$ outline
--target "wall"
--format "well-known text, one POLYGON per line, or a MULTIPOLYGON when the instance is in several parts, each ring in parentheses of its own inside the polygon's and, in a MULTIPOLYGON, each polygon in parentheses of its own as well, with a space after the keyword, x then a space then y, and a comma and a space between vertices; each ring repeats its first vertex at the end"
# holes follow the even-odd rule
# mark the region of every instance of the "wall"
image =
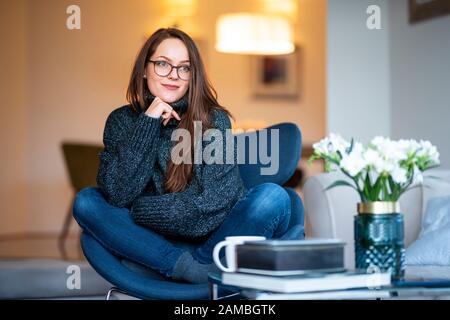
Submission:
POLYGON ((353 0, 340 1, 336 0, 328 0, 327 52, 327 131, 341 133, 347 138, 356 137, 365 143, 377 134, 389 136, 395 139, 404 138, 427 139, 437 146, 441 154, 441 168, 450 168, 450 145, 448 144, 450 111, 450 19, 449 15, 411 25, 408 20, 408 0, 383 1, 353 0), (377 4, 381 7, 382 30, 369 30, 366 26, 367 13, 366 8, 372 4, 377 4))
POLYGON ((30 99, 28 114, 29 132, 29 154, 28 159, 30 195, 29 202, 33 204, 33 211, 29 213, 28 230, 39 232, 53 232, 59 230, 71 198, 72 194, 60 147, 61 141, 68 140, 94 142, 101 143, 103 128, 107 115, 115 108, 125 103, 125 92, 133 61, 138 49, 145 39, 145 31, 153 27, 150 22, 154 21, 158 7, 144 0, 134 1, 132 6, 129 2, 117 0, 78 1, 81 11, 81 30, 67 30, 66 25, 66 9, 73 1, 43 0, 45 1, 30 1, 28 5, 31 13, 29 33, 30 63, 28 78, 29 95, 30 99))
MULTIPOLYGON (((14 54, 17 58, 6 70, 19 70, 17 83, 8 85, 8 79, 2 77, 1 87, 12 94, 2 104, 1 143, 10 153, 2 169, 1 198, 0 233, 29 232, 59 232, 72 195, 60 147, 62 140, 72 140, 101 143, 103 128, 107 116, 113 109, 125 104, 125 93, 133 61, 146 36, 160 26, 167 26, 163 18, 166 7, 158 1, 137 0, 131 1, 113 0, 75 1, 81 8, 81 30, 66 30, 66 8, 74 1, 48 0, 23 0, 20 5, 12 1, 2 2, 2 30, 10 30, 9 24, 15 23, 9 38, 16 40, 1 57, 14 54), (21 14, 20 19, 7 16, 13 7, 21 14), (15 105, 6 112, 2 105, 15 105)), ((230 109, 239 121, 259 119, 269 124, 284 121, 294 121, 302 127, 305 141, 312 142, 324 135, 325 86, 324 57, 325 35, 325 0, 298 0, 299 15, 296 24, 296 36, 303 51, 303 67, 300 71, 303 77, 302 98, 297 102, 275 101, 256 101, 251 98, 248 82, 249 57, 244 56, 226 55, 213 51, 215 17, 224 12, 257 9, 257 1, 215 1, 199 0, 196 14, 188 25, 193 26, 192 34, 201 40, 206 50, 209 74, 219 94, 219 101, 230 109)))
POLYGON ((321 138, 325 133, 325 33, 326 29, 325 0, 299 0, 297 19, 295 23, 295 33, 296 41, 301 49, 301 64, 299 68, 301 83, 299 88, 301 97, 298 101, 275 100, 271 99, 263 100, 253 99, 249 85, 250 79, 250 56, 224 54, 217 52, 213 48, 215 36, 214 24, 218 16, 224 13, 258 9, 255 4, 251 7, 245 6, 245 2, 217 1, 203 1, 199 7, 199 26, 205 31, 204 36, 209 42, 209 74, 219 94, 220 101, 224 106, 228 107, 238 120, 256 119, 271 124, 287 121, 295 122, 301 127, 305 143, 311 143, 321 138))
POLYGON ((22 232, 26 227, 28 198, 27 179, 27 111, 26 71, 27 65, 26 54, 27 50, 26 17, 26 0, 8 0, 0 2, 0 36, 1 42, 0 61, 0 142, 2 158, 0 169, 0 234, 8 232, 22 232))
POLYGON ((391 34, 390 48, 391 64, 391 121, 392 135, 396 138, 404 138, 427 139, 437 146, 441 154, 441 168, 450 169, 450 146, 449 142, 450 132, 449 120, 450 116, 450 15, 444 16, 412 25, 408 21, 408 2, 404 0, 398 0, 389 2, 391 34))
POLYGON ((389 135, 391 119, 390 110, 389 35, 388 5, 386 0, 328 0, 327 15, 327 115, 327 131, 341 134, 347 139, 354 138, 364 143, 368 142, 376 135, 389 135), (378 5, 381 9, 381 30, 371 30, 367 28, 366 21, 369 16, 366 12, 368 5, 378 5))

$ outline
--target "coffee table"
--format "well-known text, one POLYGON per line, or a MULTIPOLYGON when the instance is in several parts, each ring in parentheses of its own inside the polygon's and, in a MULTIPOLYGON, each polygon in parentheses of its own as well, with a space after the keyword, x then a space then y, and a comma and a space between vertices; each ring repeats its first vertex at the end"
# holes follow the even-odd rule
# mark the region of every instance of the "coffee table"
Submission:
POLYGON ((210 294, 210 299, 215 300, 226 300, 230 299, 237 300, 241 299, 262 300, 450 300, 450 281, 446 282, 425 281, 409 281, 402 283, 395 284, 389 287, 385 287, 377 289, 371 289, 367 288, 344 290, 315 292, 293 293, 278 293, 249 289, 242 287, 231 286, 222 284, 222 273, 209 273, 208 275, 210 294))

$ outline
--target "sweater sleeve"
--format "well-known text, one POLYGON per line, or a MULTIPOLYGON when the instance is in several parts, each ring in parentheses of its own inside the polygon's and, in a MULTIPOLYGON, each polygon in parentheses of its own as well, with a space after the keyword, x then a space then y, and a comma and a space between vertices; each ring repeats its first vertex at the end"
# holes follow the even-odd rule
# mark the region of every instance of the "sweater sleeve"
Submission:
MULTIPOLYGON (((236 162, 229 164, 223 163, 202 164, 202 172, 200 180, 202 192, 196 194, 190 187, 181 192, 169 193, 158 196, 143 196, 136 199, 133 203, 131 210, 131 214, 136 223, 146 226, 162 234, 194 238, 204 236, 218 227, 224 220, 238 199, 242 197, 245 191, 236 162)), ((225 137, 225 130, 231 128, 230 120, 224 112, 218 112, 215 122, 215 127, 220 130, 222 137, 225 137)), ((222 142, 222 154, 225 159, 225 141, 222 142)), ((233 154, 236 158, 236 150, 233 154)))
POLYGON ((109 203, 118 207, 129 207, 134 199, 143 191, 152 175, 157 152, 155 152, 159 139, 160 123, 159 119, 148 117, 142 112, 133 123, 130 116, 123 112, 119 113, 116 109, 108 118, 106 122, 103 139, 104 145, 104 149, 100 154, 100 163, 97 178, 97 184, 105 195, 109 203))

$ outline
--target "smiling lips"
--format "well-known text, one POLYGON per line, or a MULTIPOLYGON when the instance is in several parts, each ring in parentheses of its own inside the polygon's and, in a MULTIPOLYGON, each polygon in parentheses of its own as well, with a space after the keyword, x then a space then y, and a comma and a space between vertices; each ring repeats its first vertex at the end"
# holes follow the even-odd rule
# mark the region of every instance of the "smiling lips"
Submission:
POLYGON ((172 90, 176 90, 180 87, 175 85, 162 84, 162 87, 163 85, 166 89, 174 91, 172 90))

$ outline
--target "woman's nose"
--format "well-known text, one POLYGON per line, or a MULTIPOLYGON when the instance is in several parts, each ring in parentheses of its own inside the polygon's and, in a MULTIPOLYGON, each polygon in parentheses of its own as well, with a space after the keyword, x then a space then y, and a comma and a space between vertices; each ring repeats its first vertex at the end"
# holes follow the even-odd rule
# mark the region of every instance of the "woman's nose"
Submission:
POLYGON ((168 76, 169 79, 178 79, 178 72, 176 68, 172 68, 172 69, 168 76))

